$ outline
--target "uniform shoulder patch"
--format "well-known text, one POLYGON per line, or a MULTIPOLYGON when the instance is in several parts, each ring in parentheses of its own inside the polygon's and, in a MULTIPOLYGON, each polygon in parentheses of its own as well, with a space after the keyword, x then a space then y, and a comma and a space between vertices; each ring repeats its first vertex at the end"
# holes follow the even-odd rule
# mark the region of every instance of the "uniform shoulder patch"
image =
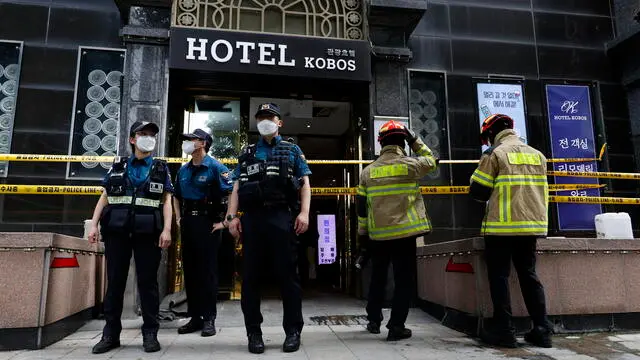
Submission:
POLYGON ((228 171, 221 173, 221 176, 226 179, 228 179, 230 176, 230 172, 228 171))

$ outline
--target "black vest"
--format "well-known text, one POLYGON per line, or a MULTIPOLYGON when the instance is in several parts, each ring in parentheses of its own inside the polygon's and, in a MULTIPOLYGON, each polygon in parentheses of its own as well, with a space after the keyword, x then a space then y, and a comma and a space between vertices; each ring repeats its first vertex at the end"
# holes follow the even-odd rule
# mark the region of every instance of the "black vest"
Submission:
POLYGON ((101 216, 101 228, 103 232, 117 233, 128 232, 138 234, 159 234, 163 227, 163 217, 161 208, 163 195, 165 191, 164 186, 168 172, 166 161, 154 159, 147 179, 140 186, 135 187, 127 175, 128 159, 117 157, 108 175, 106 186, 108 204, 104 209, 101 216))
POLYGON ((256 145, 252 144, 245 149, 239 159, 240 169, 238 197, 240 211, 246 211, 254 209, 274 207, 287 207, 292 209, 296 207, 300 182, 294 175, 294 166, 293 159, 295 159, 294 144, 286 141, 280 141, 272 150, 271 154, 266 161, 259 160, 255 157, 256 145))

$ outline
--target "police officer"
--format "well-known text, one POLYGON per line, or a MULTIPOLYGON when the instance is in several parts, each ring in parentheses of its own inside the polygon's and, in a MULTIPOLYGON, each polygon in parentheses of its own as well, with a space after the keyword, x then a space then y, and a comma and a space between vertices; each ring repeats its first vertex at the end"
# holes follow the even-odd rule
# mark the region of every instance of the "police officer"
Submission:
POLYGON ((506 115, 494 114, 484 120, 481 131, 481 139, 484 145, 492 145, 481 157, 479 165, 471 177, 470 193, 473 198, 482 202, 489 201, 483 225, 483 234, 485 238, 485 254, 494 312, 492 327, 483 328, 480 334, 482 340, 493 345, 515 348, 517 343, 512 326, 511 307, 508 278, 510 274, 511 259, 517 272, 522 293, 526 306, 534 325, 533 329, 525 335, 525 340, 532 344, 543 347, 552 347, 551 333, 552 327, 547 319, 544 289, 536 273, 536 242, 538 237, 546 237, 547 231, 548 191, 546 158, 537 150, 523 143, 513 129, 513 120, 506 115))
POLYGON ((192 133, 183 135, 182 151, 192 156, 191 161, 181 167, 176 175, 174 204, 178 223, 181 231, 182 256, 188 307, 188 313, 191 318, 189 322, 177 330, 179 334, 191 333, 200 330, 203 337, 215 335, 216 302, 217 298, 218 248, 220 243, 226 209, 222 201, 227 199, 232 187, 232 182, 229 169, 218 161, 207 154, 212 143, 212 137, 202 129, 196 129, 192 133))
POLYGON ((413 131, 396 121, 389 121, 380 128, 378 140, 382 147, 379 158, 362 171, 357 192, 358 230, 360 243, 365 245, 366 252, 371 254, 372 272, 367 307, 368 323, 367 330, 374 334, 380 334, 380 326, 383 319, 382 307, 389 263, 393 263, 394 281, 394 295, 390 320, 387 325, 388 331, 387 341, 394 341, 409 338, 413 334, 405 326, 415 283, 416 241, 417 236, 430 232, 431 226, 419 187, 419 180, 437 167, 437 161, 431 151, 413 131), (404 152, 406 141, 418 157, 410 157, 404 152))
POLYGON ((248 348, 251 353, 261 353, 265 350, 260 326, 263 320, 260 310, 260 276, 263 271, 262 260, 268 258, 274 266, 281 288, 284 312, 283 326, 286 336, 283 346, 283 352, 293 352, 298 350, 300 345, 300 335, 303 325, 301 306, 301 290, 296 269, 296 255, 295 236, 303 233, 308 229, 311 192, 309 178, 311 173, 300 147, 284 140, 277 133, 282 124, 279 106, 273 103, 261 104, 255 115, 258 131, 262 136, 258 143, 246 147, 238 160, 238 165, 234 173, 235 184, 229 202, 227 221, 232 235, 238 237, 242 231, 244 252, 244 267, 241 304, 244 315, 248 339, 248 348), (300 210, 295 220, 293 211, 300 196, 300 210), (244 213, 239 220, 236 215, 238 209, 244 213))
POLYGON ((115 158, 114 163, 103 181, 104 191, 95 207, 89 238, 90 243, 97 243, 99 221, 104 242, 107 273, 107 290, 104 302, 104 311, 106 322, 101 340, 92 349, 95 354, 104 353, 120 346, 119 336, 122 328, 120 319, 123 308, 123 301, 132 251, 134 257, 143 318, 144 322, 142 326, 143 346, 145 352, 155 352, 161 349, 157 339, 159 304, 159 297, 157 275, 161 257, 161 249, 167 248, 171 242, 171 232, 172 214, 171 195, 173 188, 166 162, 150 157, 156 145, 156 135, 160 129, 154 123, 137 121, 130 128, 130 143, 133 155, 128 158, 115 158))

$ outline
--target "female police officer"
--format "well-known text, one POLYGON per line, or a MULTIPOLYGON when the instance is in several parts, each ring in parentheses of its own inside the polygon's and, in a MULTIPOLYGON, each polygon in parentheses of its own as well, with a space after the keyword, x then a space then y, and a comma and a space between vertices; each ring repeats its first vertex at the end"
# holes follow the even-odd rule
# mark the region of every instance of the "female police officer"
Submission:
POLYGON ((296 259, 295 236, 305 232, 308 226, 311 192, 308 177, 311 173, 300 148, 294 144, 283 140, 278 134, 278 129, 282 124, 279 107, 274 104, 261 104, 255 116, 258 129, 262 137, 258 143, 247 147, 239 159, 234 177, 237 179, 230 197, 226 221, 232 235, 236 237, 243 231, 244 267, 241 304, 248 336, 248 350, 253 353, 263 353, 264 347, 260 326, 263 320, 260 311, 260 275, 263 271, 261 264, 266 252, 271 260, 280 283, 284 312, 283 326, 286 334, 283 351, 288 352, 298 351, 300 344, 300 335, 303 325, 301 306, 301 290, 296 270, 296 259), (295 207, 300 195, 300 212, 294 222, 292 211, 295 207), (238 208, 244 212, 241 225, 235 214, 238 208), (299 178, 304 182, 301 186, 299 178))
POLYGON ((157 339, 159 303, 157 273, 161 257, 161 248, 167 248, 171 242, 171 229, 172 213, 171 194, 173 190, 166 162, 152 159, 151 154, 155 147, 159 127, 153 123, 136 121, 130 128, 130 143, 133 155, 127 159, 117 157, 103 181, 104 191, 95 208, 89 238, 89 242, 96 243, 98 236, 98 221, 100 221, 102 236, 104 240, 108 282, 104 305, 104 311, 106 322, 101 340, 92 348, 95 354, 104 353, 120 346, 119 336, 122 328, 120 320, 123 308, 123 300, 132 251, 135 259, 137 279, 144 322, 142 328, 144 352, 155 352, 160 350, 160 345, 157 339))
POLYGON ((182 255, 188 306, 188 313, 192 320, 177 330, 180 335, 201 330, 201 336, 212 336, 216 334, 215 323, 216 313, 218 248, 224 226, 222 224, 226 209, 223 205, 223 200, 227 198, 232 188, 232 182, 228 168, 207 154, 212 143, 212 137, 202 129, 196 129, 192 133, 182 135, 184 140, 182 148, 185 153, 192 155, 191 161, 181 167, 176 176, 176 187, 174 202, 177 220, 181 233, 182 255))

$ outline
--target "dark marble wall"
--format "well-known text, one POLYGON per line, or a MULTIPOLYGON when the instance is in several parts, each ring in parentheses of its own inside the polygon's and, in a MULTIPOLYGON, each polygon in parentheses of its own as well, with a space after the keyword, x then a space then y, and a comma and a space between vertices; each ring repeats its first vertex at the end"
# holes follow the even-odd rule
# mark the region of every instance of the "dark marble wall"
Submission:
MULTIPOLYGON (((13 130, 12 153, 67 154, 70 134, 78 51, 78 46, 122 48, 119 36, 120 14, 113 0, 28 0, 2 0, 0 4, 0 39, 24 41, 21 75, 13 130)), ((81 236, 83 232, 83 220, 90 217, 97 198, 93 196, 64 196, 8 195, 0 197, 1 204, 0 231, 51 231, 81 236)), ((42 163, 14 162, 9 165, 8 178, 1 180, 13 184, 65 184, 66 163, 42 163)), ((85 181, 68 182, 73 185, 87 185, 85 181)))
MULTIPOLYGON (((595 104, 594 118, 596 139, 601 145, 605 138, 609 139, 608 161, 600 168, 623 172, 635 172, 628 110, 624 91, 613 71, 605 50, 605 44, 616 36, 609 0, 558 1, 550 0, 445 0, 429 2, 430 6, 409 40, 409 47, 413 52, 413 59, 405 68, 446 73, 450 151, 452 159, 477 159, 481 155, 477 143, 478 129, 473 78, 485 78, 490 74, 508 75, 524 78, 530 144, 538 148, 550 157, 544 86, 547 81, 582 81, 597 84, 592 96, 595 104)), ((437 229, 428 241, 443 241, 478 233, 483 214, 483 208, 462 195, 450 196, 429 197, 429 212, 437 229)), ((375 115, 407 115, 407 88, 405 84, 406 74, 389 65, 376 65, 375 89, 385 89, 385 93, 377 92, 374 101, 375 115)), ((637 190, 635 182, 623 181, 611 181, 605 195, 635 197, 637 190)), ((455 165, 452 169, 451 180, 454 185, 467 185, 474 166, 455 165)), ((631 213, 636 228, 640 225, 635 207, 621 208, 606 207, 606 211, 626 211, 631 213)), ((555 209, 549 218, 555 221, 555 209)))

